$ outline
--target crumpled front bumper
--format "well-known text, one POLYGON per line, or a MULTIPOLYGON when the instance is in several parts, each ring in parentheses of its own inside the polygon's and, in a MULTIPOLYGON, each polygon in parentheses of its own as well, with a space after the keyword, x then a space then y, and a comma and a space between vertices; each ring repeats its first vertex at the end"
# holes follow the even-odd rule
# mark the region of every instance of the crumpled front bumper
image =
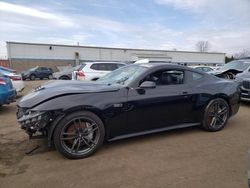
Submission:
POLYGON ((51 115, 49 112, 42 112, 27 110, 19 108, 18 107, 17 116, 17 120, 23 130, 24 129, 30 136, 38 131, 43 132, 46 127, 49 124, 51 115))

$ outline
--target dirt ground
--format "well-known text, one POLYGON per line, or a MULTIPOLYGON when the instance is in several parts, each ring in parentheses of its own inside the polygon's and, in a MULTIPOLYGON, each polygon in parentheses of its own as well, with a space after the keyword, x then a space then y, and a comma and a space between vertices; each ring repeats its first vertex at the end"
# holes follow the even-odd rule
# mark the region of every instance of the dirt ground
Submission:
MULTIPOLYGON (((12 103, 11 105, 0 107, 0 187, 68 187, 137 187, 174 187, 178 188, 182 187, 189 188, 240 188, 247 187, 247 152, 250 147, 250 104, 243 103, 238 114, 230 119, 224 130, 214 133, 206 132, 197 127, 171 131, 158 134, 144 136, 107 143, 95 154, 88 158, 80 160, 69 160, 64 158, 54 150, 48 148, 42 140, 33 140, 29 143, 27 135, 20 128, 16 121, 15 113, 16 111, 16 103, 12 103), (42 146, 32 155, 27 155, 24 153, 38 145, 42 146)), ((40 84, 45 81, 26 81, 26 88, 23 93, 27 93, 32 88, 40 84)))

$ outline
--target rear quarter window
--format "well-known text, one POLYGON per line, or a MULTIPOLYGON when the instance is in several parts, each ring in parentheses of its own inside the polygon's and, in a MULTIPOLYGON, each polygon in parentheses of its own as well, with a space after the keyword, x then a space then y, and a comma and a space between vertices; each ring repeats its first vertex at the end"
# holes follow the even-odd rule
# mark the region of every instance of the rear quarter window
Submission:
POLYGON ((191 72, 191 80, 196 81, 194 80, 198 80, 204 77, 203 76, 203 75, 195 72, 191 72))
POLYGON ((121 64, 113 63, 97 63, 93 64, 89 67, 94 70, 105 71, 112 71, 119 68, 120 66, 121 68, 121 64))

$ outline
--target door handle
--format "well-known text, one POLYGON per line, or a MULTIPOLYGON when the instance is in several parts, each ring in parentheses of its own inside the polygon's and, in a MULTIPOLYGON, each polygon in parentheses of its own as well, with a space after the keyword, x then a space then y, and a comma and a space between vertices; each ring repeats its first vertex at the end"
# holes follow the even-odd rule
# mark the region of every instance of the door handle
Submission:
POLYGON ((184 95, 189 93, 185 91, 181 93, 184 94, 184 95))

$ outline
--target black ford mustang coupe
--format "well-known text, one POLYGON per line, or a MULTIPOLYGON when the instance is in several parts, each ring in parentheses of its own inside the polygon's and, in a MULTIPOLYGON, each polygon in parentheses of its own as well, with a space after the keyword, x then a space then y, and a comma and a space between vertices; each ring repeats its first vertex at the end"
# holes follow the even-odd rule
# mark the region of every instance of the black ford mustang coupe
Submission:
POLYGON ((203 72, 186 67, 170 64, 164 64, 156 63, 154 64, 137 64, 125 66, 106 75, 97 81, 93 82, 71 81, 51 81, 35 89, 19 101, 18 106, 17 118, 22 128, 32 137, 44 135, 43 136, 47 137, 49 145, 54 144, 57 150, 66 157, 76 159, 86 157, 94 153, 102 144, 104 140, 108 141, 173 129, 199 125, 209 131, 219 131, 226 125, 228 118, 236 113, 239 108, 240 94, 240 90, 237 82, 221 79, 203 72))

